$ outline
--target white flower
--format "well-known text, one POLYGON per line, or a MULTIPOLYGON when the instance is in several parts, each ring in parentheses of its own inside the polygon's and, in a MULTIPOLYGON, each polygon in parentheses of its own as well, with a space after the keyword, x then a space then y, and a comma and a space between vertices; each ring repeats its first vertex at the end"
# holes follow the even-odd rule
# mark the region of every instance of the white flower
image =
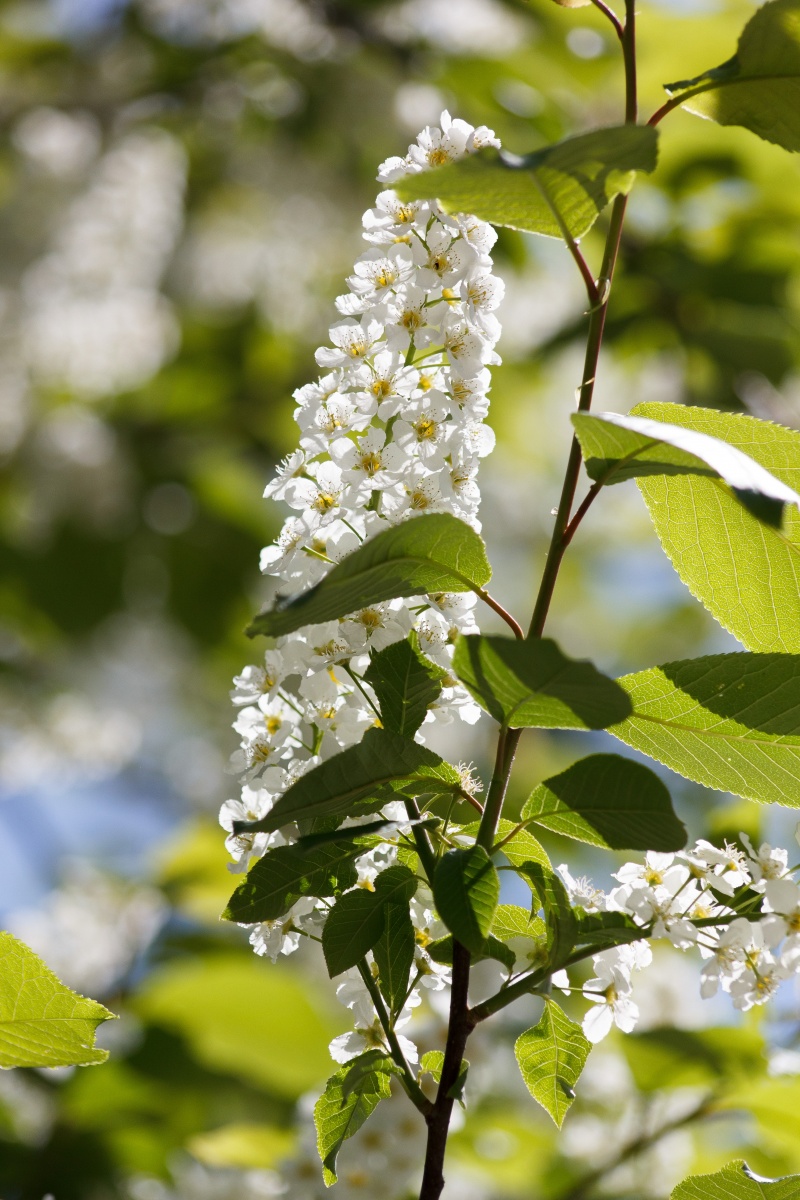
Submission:
POLYGON ((774 848, 767 843, 762 843, 758 851, 755 851, 747 834, 742 831, 739 836, 746 848, 755 889, 763 892, 766 881, 779 879, 788 872, 788 851, 780 848, 774 848))
POLYGON ((631 1032, 638 1020, 639 1010, 630 997, 632 989, 631 974, 634 964, 633 955, 621 953, 631 947, 616 947, 592 957, 596 975, 584 985, 583 995, 594 1003, 595 1007, 589 1010, 582 1023, 585 1035, 589 1041, 595 1043, 603 1039, 615 1024, 624 1032, 631 1032))

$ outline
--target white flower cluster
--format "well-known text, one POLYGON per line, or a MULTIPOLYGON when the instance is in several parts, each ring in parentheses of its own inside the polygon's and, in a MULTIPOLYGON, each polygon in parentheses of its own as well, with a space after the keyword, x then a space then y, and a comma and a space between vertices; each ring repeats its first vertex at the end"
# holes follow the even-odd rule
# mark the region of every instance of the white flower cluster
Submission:
MULTIPOLYGON (((621 885, 606 894, 584 878, 574 879, 565 864, 558 868, 573 903, 590 913, 613 912, 627 914, 652 938, 665 938, 681 951, 696 948, 703 960, 700 991, 705 999, 722 990, 730 995, 734 1008, 745 1011, 770 999, 783 981, 800 972, 800 889, 788 864, 788 851, 765 844, 756 851, 746 833, 740 835, 745 851, 727 842, 721 850, 703 839, 681 855, 648 852, 642 864, 627 863, 614 875, 621 885)), ((595 976, 583 986, 583 995, 594 1004, 583 1021, 584 1032, 592 1043, 603 1039, 614 1024, 627 1033, 633 1029, 640 1014, 632 996, 632 973, 653 961, 648 941, 643 940, 605 950, 593 957, 595 976)), ((569 990, 568 974, 564 970, 553 977, 555 984, 569 990)))
MULTIPOLYGON (((281 464, 265 495, 286 502, 292 510, 276 543, 262 551, 262 570, 279 578, 282 592, 294 593, 317 583, 335 563, 380 530, 420 514, 446 511, 478 527, 478 464, 495 442, 486 423, 491 365, 500 361, 494 350, 501 329, 494 314, 503 286, 492 274, 490 251, 497 236, 491 226, 471 216, 446 216, 435 202, 404 203, 388 189, 362 219, 367 249, 356 262, 347 293, 336 300, 341 317, 330 329, 330 343, 315 354, 324 376, 296 391, 299 448, 281 464)), ((270 848, 285 844, 287 832, 234 835, 233 822, 258 820, 298 777, 325 759, 358 742, 377 719, 376 697, 363 677, 371 655, 416 630, 422 650, 447 672, 456 632, 475 632, 474 595, 438 594, 378 604, 338 621, 306 627, 267 651, 261 664, 248 666, 236 679, 232 699, 241 709, 234 726, 242 739, 231 769, 244 775, 241 798, 224 803, 220 817, 236 870, 244 871, 270 848)), ((454 120, 445 111, 439 128, 426 128, 404 158, 388 159, 377 178, 385 183, 497 143, 491 131, 454 120)), ((274 959, 295 949, 303 933, 319 933, 329 904, 302 898, 282 920, 255 925, 250 940, 256 952, 274 959)), ((345 981, 343 1002, 356 1009, 357 1033, 333 1049, 343 1062, 371 1039, 377 1018, 360 979, 345 981)), ((481 712, 452 675, 446 675, 440 696, 427 715, 427 721, 460 719, 473 724, 481 712)), ((371 887, 375 873, 394 862, 395 847, 386 842, 358 860, 359 886, 371 887)), ((418 977, 440 988, 448 975, 419 946, 418 977)), ((415 907, 420 944, 425 942, 433 915, 422 902, 415 907)), ((382 812, 388 820, 408 822, 404 806, 390 803, 382 812)))

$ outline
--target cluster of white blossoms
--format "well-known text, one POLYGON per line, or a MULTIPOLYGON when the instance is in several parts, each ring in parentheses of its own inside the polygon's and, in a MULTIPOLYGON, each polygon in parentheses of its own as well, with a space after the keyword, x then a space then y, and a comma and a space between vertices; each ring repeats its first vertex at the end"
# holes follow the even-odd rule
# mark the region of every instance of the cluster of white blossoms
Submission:
MULTIPOLYGON (((572 902, 589 913, 616 912, 629 915, 652 938, 668 939, 679 950, 697 949, 703 961, 700 979, 700 994, 707 999, 721 990, 730 995, 734 1008, 745 1011, 770 999, 783 981, 800 972, 800 888, 793 878, 797 868, 788 868, 788 851, 765 843, 756 851, 747 835, 740 834, 744 851, 727 841, 721 849, 702 839, 683 854, 648 853, 642 864, 627 863, 614 875, 620 885, 606 894, 586 879, 574 879, 565 864, 558 868, 572 902)), ((607 949, 592 958, 596 976, 583 985, 583 996, 594 1003, 582 1025, 587 1038, 594 1043, 604 1038, 614 1024, 627 1033, 635 1027, 640 1012, 632 998, 632 972, 649 965, 653 958, 647 940, 641 940, 607 949)), ((566 970, 553 975, 555 985, 570 991, 566 970)))
MULTIPOLYGON (((493 276, 490 252, 497 235, 490 225, 471 216, 447 216, 434 201, 405 203, 387 189, 363 218, 363 235, 369 246, 355 264, 347 293, 336 300, 341 317, 330 329, 330 344, 316 351, 323 377, 295 391, 300 447, 281 463, 265 494, 293 509, 276 542, 262 551, 261 570, 280 579, 279 592, 292 594, 316 584, 339 560, 382 529, 425 513, 448 512, 478 528, 478 465, 494 446, 494 435, 484 421, 488 411, 489 366, 500 361, 494 350, 501 329, 493 312, 502 298, 503 284, 493 276)), ((473 595, 438 594, 382 603, 329 623, 309 626, 278 642, 236 678, 232 698, 240 710, 234 727, 242 739, 231 768, 244 777, 241 798, 224 803, 220 817, 235 870, 245 871, 271 848, 285 844, 287 832, 233 834, 233 822, 259 820, 294 781, 323 760, 360 741, 377 719, 376 698, 364 677, 370 655, 416 631, 422 651, 447 672, 457 632, 476 632, 473 595)), ((490 130, 471 126, 443 112, 440 128, 425 128, 405 158, 387 159, 377 175, 383 184, 498 143, 490 130)), ((324 901, 303 898, 280 920, 254 925, 250 940, 256 952, 274 959, 295 949, 304 932, 318 935, 329 905, 324 901)), ((441 693, 425 720, 476 722, 481 712, 455 678, 447 673, 441 693)), ((368 1045, 377 1018, 360 980, 343 982, 343 1002, 357 1010, 353 1045, 368 1045)), ((371 887, 375 874, 395 861, 396 848, 387 841, 358 860, 359 886, 371 887)), ((418 973, 434 987, 443 987, 447 972, 432 962, 419 945, 418 973)), ((422 901, 414 906, 420 944, 434 916, 422 901)), ((387 819, 408 822, 404 806, 390 803, 382 812, 387 819)), ((341 1062, 359 1050, 336 1041, 335 1053, 341 1062)))

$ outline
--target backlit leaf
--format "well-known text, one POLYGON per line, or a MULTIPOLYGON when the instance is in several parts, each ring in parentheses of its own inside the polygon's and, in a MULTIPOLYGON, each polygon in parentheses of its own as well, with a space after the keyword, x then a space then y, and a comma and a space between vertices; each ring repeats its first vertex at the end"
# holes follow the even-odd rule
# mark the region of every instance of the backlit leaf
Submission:
POLYGON ((619 722, 630 710, 630 703, 621 689, 588 661, 569 659, 551 639, 519 640, 494 636, 469 635, 458 638, 452 668, 479 704, 499 722, 513 728, 526 727, 600 729, 619 722))
POLYGON ((580 1026, 570 1020, 556 1002, 547 1000, 539 1023, 519 1036, 515 1045, 515 1054, 525 1083, 532 1096, 548 1112, 559 1129, 575 1097, 575 1088, 592 1046, 584 1035, 580 1026))
POLYGON ((446 212, 467 212, 494 224, 558 238, 562 237, 562 224, 573 238, 580 238, 591 228, 601 211, 616 195, 630 191, 637 171, 652 172, 657 164, 657 131, 645 125, 602 128, 546 147, 523 157, 487 149, 445 166, 404 177, 391 185, 403 200, 437 199, 446 212))
MULTIPOLYGON (((637 480, 662 546, 687 587, 747 649, 755 651, 800 653, 800 513, 792 506, 785 507, 783 529, 772 529, 750 514, 717 480, 690 475, 643 478, 637 480)), ((638 405, 632 413, 712 435, 745 452, 792 490, 800 490, 800 433, 750 416, 658 403, 638 405)))
POLYGON ((764 139, 792 151, 800 151, 800 0, 768 0, 752 16, 742 32, 735 55, 723 64, 693 79, 664 85, 670 97, 684 96, 683 105, 690 111, 724 125, 737 125, 745 127, 764 139))
POLYGON ((30 948, 7 932, 0 931, 0 1068, 31 1067, 51 1067, 100 1064, 108 1058, 108 1051, 94 1047, 97 1025, 114 1017, 104 1006, 73 991, 62 982, 30 948))
POLYGON ((633 478, 654 475, 699 475, 717 479, 728 486, 739 501, 759 519, 779 528, 786 503, 800 510, 800 495, 735 446, 697 430, 641 416, 605 413, 601 414, 574 414, 572 418, 581 447, 587 471, 593 480, 609 485, 633 478))
POLYGON ((617 755, 597 754, 579 761, 562 773, 545 781, 534 790, 522 809, 521 817, 562 835, 610 849, 673 851, 682 848, 686 841, 686 831, 674 812, 669 792, 661 780, 646 766, 617 755))
POLYGON ((632 716, 609 730, 614 736, 688 778, 712 788, 763 802, 800 806, 800 655, 733 653, 671 663, 623 677, 618 683, 629 693, 633 709, 632 716))
POLYGON ((776 1180, 770 1180, 755 1174, 742 1160, 729 1164, 715 1174, 691 1177, 685 1180, 672 1191, 670 1200, 797 1200, 800 1195, 800 1175, 795 1175, 776 1180))
POLYGON ((329 1079, 324 1092, 315 1105, 314 1112, 318 1150, 323 1166, 323 1174, 326 1187, 336 1183, 336 1161, 343 1142, 357 1132, 375 1109, 380 1101, 390 1095, 389 1075, 385 1072, 373 1069, 360 1071, 358 1058, 346 1064, 329 1079), (357 1078, 357 1084, 344 1091, 350 1074, 357 1078))

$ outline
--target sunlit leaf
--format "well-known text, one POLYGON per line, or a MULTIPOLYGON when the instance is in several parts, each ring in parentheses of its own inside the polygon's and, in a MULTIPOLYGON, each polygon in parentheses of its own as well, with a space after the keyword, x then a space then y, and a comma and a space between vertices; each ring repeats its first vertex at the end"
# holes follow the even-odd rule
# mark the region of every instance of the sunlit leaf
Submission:
POLYGON ((95 1047, 95 1031, 101 1023, 115 1016, 95 1000, 84 998, 64 985, 31 949, 7 932, 0 931, 0 1068, 92 1065, 105 1062, 109 1052, 95 1047))
MULTIPOLYGON (((800 653, 800 516, 794 506, 785 507, 783 530, 770 528, 751 514, 716 480, 690 475, 641 478, 637 481, 664 549, 687 587, 748 650, 800 653)), ((800 433, 750 416, 652 402, 635 407, 632 414, 665 421, 714 436, 745 453, 794 491, 800 490, 800 433)))
POLYGON ((513 728, 527 727, 600 729, 620 721, 630 710, 629 700, 619 687, 587 661, 569 659, 551 639, 518 640, 494 636, 470 635, 458 638, 452 668, 479 704, 499 722, 513 728))
POLYGON ((800 1175, 795 1175, 776 1180, 767 1179, 752 1172, 744 1161, 739 1160, 728 1165, 715 1174, 690 1177, 677 1186, 671 1193, 670 1200, 796 1200, 800 1194, 800 1175))
POLYGON ((661 780, 646 766, 617 755, 597 754, 579 761, 560 774, 545 781, 534 790, 522 809, 521 817, 562 835, 605 848, 668 851, 678 850, 686 844, 686 831, 674 812, 669 792, 661 780))
POLYGON ((800 807, 800 655, 732 653, 676 662, 626 676, 618 681, 630 696, 633 710, 631 717, 608 730, 618 738, 695 782, 757 801, 800 807))
POLYGON ((391 185, 403 200, 437 199, 446 212, 468 212, 497 225, 559 238, 563 236, 562 225, 574 239, 584 236, 613 196, 630 191, 637 171, 652 172, 657 164, 657 130, 647 126, 629 125, 599 129, 555 144, 521 157, 489 148, 442 167, 407 176, 391 185))
POLYGON ((584 1035, 580 1026, 570 1020, 555 1002, 547 1000, 539 1023, 519 1036, 515 1045, 515 1054, 525 1083, 532 1096, 548 1112, 559 1129, 575 1097, 575 1088, 592 1046, 584 1035))
POLYGON ((259 634, 277 636, 293 632, 301 627, 344 617, 356 611, 389 599, 442 592, 464 592, 485 585, 492 576, 482 540, 469 525, 446 513, 424 515, 386 529, 366 541, 334 567, 319 584, 305 592, 280 602, 272 610, 257 615, 247 632, 252 636, 259 634))
POLYGON ((600 414, 574 414, 572 418, 590 478, 606 485, 622 482, 628 479, 653 475, 700 475, 715 478, 730 488, 738 500, 760 520, 780 528, 785 504, 789 504, 800 510, 800 495, 735 446, 697 430, 641 416, 604 413, 600 414))
MULTIPOLYGON (((428 1051, 420 1058, 420 1073, 430 1075, 437 1084, 440 1083, 445 1054, 441 1051, 428 1051)), ((462 1060, 460 1070, 456 1080, 448 1094, 463 1105, 463 1097, 470 1063, 466 1060, 462 1060)))
POLYGON ((665 89, 671 97, 684 97, 683 106, 698 115, 709 118, 722 125, 737 125, 745 127, 764 139, 792 151, 800 151, 800 0, 768 0, 752 16, 742 32, 735 55, 723 64, 695 78, 665 85, 665 89))

